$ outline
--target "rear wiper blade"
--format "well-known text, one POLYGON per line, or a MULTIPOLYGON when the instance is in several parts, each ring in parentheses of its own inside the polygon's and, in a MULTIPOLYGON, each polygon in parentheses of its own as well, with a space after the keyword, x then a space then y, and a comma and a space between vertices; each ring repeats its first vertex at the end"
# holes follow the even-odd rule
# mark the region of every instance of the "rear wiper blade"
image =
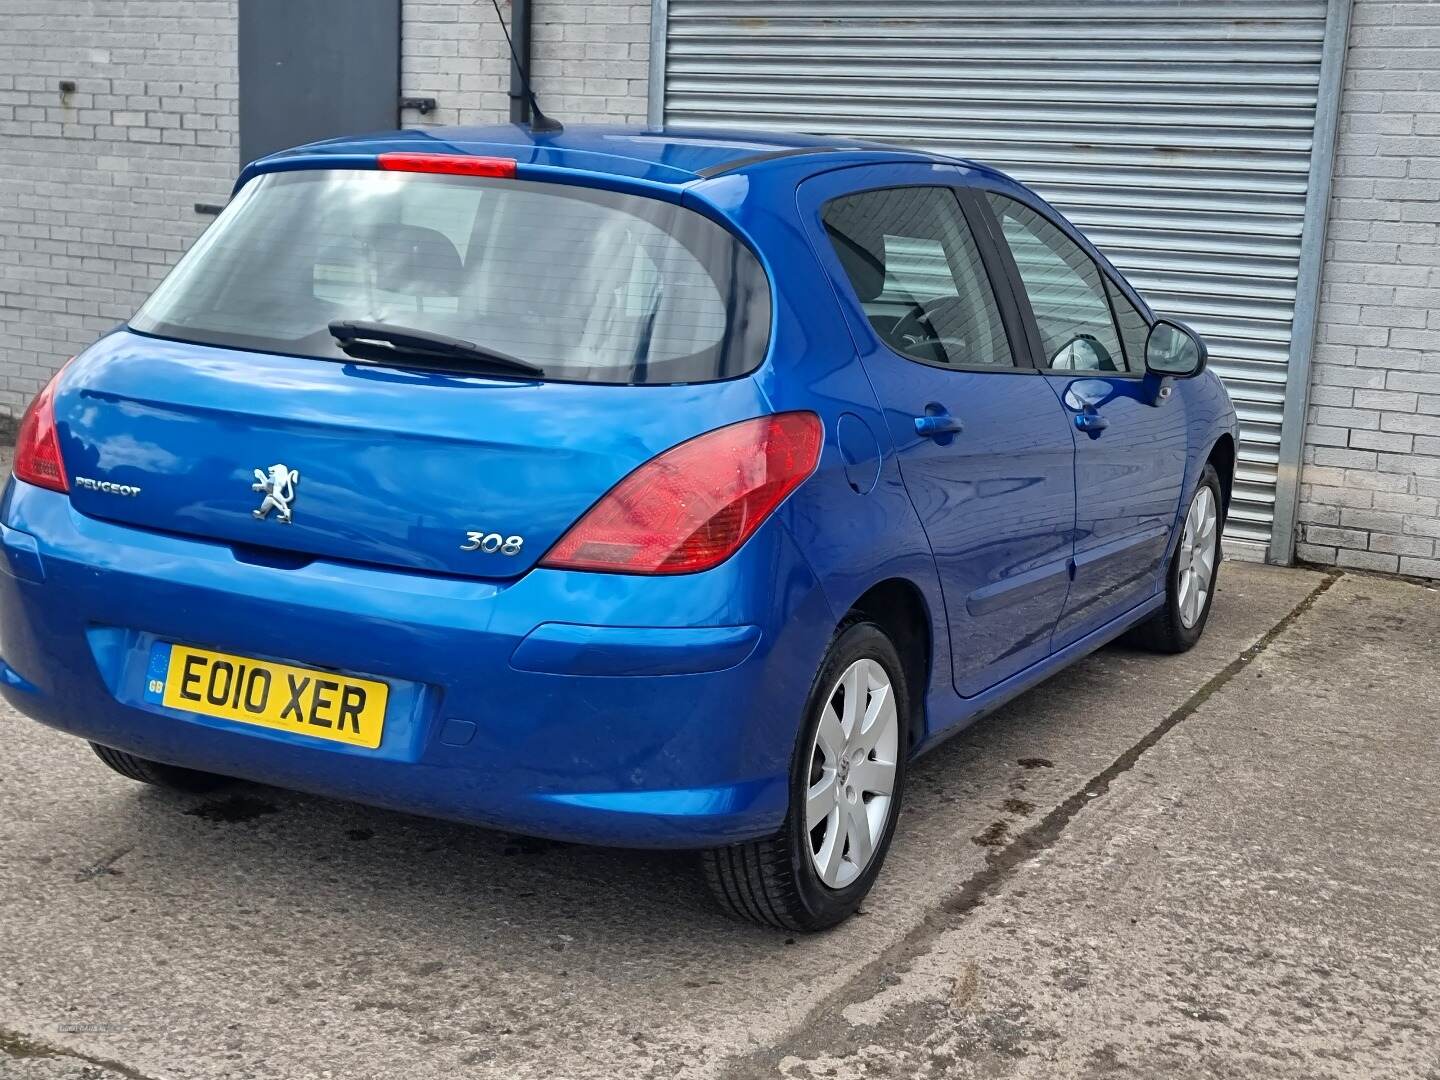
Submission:
POLYGON ((389 324, 356 320, 334 320, 327 326, 342 351, 355 358, 404 366, 403 359, 408 356, 438 367, 463 369, 473 367, 516 372, 534 376, 544 375, 544 368, 508 354, 467 341, 419 329, 389 324))

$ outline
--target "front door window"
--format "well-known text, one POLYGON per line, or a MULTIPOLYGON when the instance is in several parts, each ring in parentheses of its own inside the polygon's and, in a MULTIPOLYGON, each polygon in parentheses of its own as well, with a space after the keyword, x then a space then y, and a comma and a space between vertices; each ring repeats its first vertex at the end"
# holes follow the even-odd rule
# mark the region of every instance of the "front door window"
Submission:
POLYGON ((1057 371, 1126 372, 1126 356, 1118 336, 1103 277, 1093 260, 1060 229, 1037 212, 1014 200, 992 193, 988 197, 997 215, 1024 285, 1041 339, 1043 365, 1057 371))

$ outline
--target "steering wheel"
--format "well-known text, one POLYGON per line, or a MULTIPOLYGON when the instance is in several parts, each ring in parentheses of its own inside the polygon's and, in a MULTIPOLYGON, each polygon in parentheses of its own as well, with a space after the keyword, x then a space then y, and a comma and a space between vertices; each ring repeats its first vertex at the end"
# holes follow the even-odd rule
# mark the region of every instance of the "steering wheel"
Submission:
POLYGON ((941 332, 936 328, 936 320, 943 326, 961 323, 969 317, 966 301, 959 296, 942 296, 929 301, 915 304, 892 328, 891 337, 902 347, 900 351, 941 346, 939 360, 954 360, 954 355, 967 353, 970 345, 966 339, 941 332))

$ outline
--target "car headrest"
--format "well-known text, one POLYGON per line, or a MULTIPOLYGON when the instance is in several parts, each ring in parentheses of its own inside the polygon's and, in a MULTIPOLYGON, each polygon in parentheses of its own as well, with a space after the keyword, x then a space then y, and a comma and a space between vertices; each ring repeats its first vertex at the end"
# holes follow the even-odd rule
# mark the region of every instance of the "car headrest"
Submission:
POLYGON ((462 261, 453 242, 442 232, 427 227, 397 223, 377 225, 370 234, 370 245, 377 287, 384 291, 423 296, 458 296, 461 290, 463 271, 462 261))

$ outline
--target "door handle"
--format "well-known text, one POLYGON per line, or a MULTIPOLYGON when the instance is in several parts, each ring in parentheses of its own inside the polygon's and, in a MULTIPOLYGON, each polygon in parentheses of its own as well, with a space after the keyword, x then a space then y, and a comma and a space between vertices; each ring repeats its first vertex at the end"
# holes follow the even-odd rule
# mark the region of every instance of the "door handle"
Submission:
POLYGON ((923 437, 933 438, 961 433, 964 429, 963 421, 947 413, 914 417, 914 424, 917 434, 923 437))
POLYGON ((1079 430, 1092 434, 1097 435, 1109 426, 1109 420, 1096 412, 1087 412, 1075 414, 1074 419, 1075 427, 1079 430))

